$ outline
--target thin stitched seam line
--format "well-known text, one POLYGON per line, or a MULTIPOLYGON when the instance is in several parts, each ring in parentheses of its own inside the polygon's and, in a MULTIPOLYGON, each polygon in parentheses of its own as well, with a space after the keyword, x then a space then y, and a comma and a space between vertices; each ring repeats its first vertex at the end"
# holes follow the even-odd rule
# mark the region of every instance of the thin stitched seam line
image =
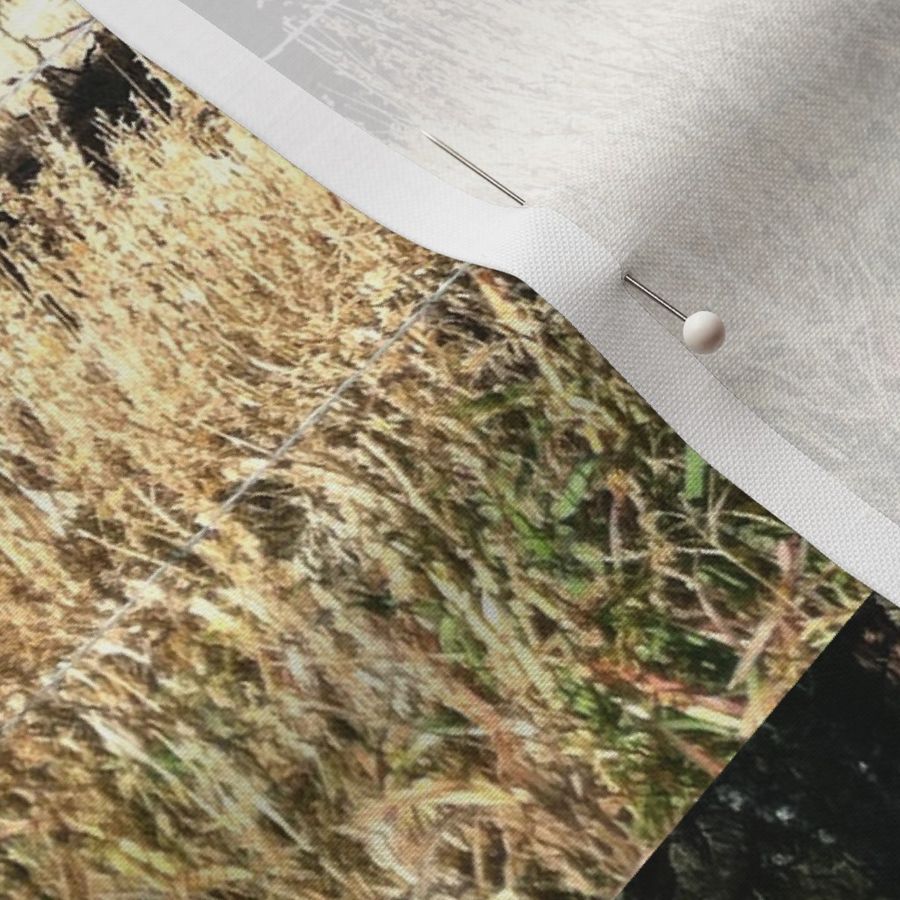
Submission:
POLYGON ((21 90, 32 82, 42 74, 44 70, 89 32, 96 21, 91 16, 75 28, 65 43, 16 82, 13 87, 0 97, 0 109, 5 108, 6 103, 21 90))
POLYGON ((164 562, 159 565, 138 587, 133 597, 104 621, 97 630, 60 663, 37 691, 30 695, 22 709, 0 724, 0 737, 5 737, 19 725, 32 709, 55 694, 65 679, 96 646, 108 632, 139 607, 146 590, 162 578, 174 565, 192 551, 214 530, 216 525, 247 493, 267 471, 283 459, 296 444, 329 413, 347 391, 379 362, 392 347, 400 341, 460 277, 472 269, 471 264, 462 264, 456 268, 378 348, 374 353, 340 383, 334 391, 300 423, 296 429, 215 509, 209 520, 164 562))

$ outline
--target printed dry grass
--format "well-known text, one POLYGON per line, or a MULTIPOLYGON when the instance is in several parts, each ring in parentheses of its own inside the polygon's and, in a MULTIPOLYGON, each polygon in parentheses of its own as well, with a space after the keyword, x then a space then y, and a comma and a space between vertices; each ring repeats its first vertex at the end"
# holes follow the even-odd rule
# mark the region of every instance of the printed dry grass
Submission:
POLYGON ((3 191, 5 257, 25 281, 3 280, 2 420, 2 673, 8 715, 22 708, 43 676, 128 596, 141 602, 0 745, 0 894, 19 897, 552 898, 612 896, 866 595, 865 590, 704 465, 548 305, 508 278, 480 270, 459 283, 219 525, 212 536, 148 590, 141 582, 317 403, 377 346, 450 269, 450 264, 398 239, 352 211, 165 77, 174 108, 167 117, 139 98, 149 129, 109 128, 121 186, 107 187, 54 124, 52 102, 31 111, 45 126, 39 182, 28 192, 3 191))
POLYGON ((21 86, 17 83, 21 76, 48 59, 61 66, 77 64, 83 55, 83 47, 76 46, 66 49, 71 30, 87 19, 87 14, 76 4, 67 0, 43 0, 39 3, 27 3, 20 0, 0 0, 0 96, 5 98, 3 109, 12 116, 27 114, 37 104, 48 101, 48 93, 40 78, 21 86))
POLYGON ((123 582, 161 561, 186 540, 227 483, 267 453, 405 318, 421 295, 444 276, 445 262, 396 238, 349 208, 202 103, 182 93, 176 118, 165 121, 144 103, 146 115, 161 118, 157 131, 117 133, 113 160, 126 184, 114 192, 86 168, 77 149, 52 120, 52 105, 34 110, 42 167, 36 187, 24 193, 4 188, 0 229, 3 292, 0 431, 0 473, 5 499, 1 515, 7 540, 0 572, 9 599, 2 614, 10 649, 0 665, 0 701, 46 669, 123 599, 123 582))

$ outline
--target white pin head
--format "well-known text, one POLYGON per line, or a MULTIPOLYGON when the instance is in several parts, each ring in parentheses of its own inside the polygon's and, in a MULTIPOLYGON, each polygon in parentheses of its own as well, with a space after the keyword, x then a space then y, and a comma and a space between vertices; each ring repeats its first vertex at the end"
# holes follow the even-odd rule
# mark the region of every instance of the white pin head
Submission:
MULTIPOLYGON (((683 322, 683 340, 688 349, 695 353, 706 354, 714 352, 721 347, 725 340, 725 326, 721 318, 711 311, 703 310, 687 316, 676 307, 636 279, 629 272, 623 275, 624 284, 632 286, 683 322)), ((485 180, 521 206, 525 206, 527 201, 440 139, 422 130, 423 136, 457 161, 485 180)))
POLYGON ((694 353, 703 354, 713 353, 722 346, 725 340, 726 332, 724 323, 718 315, 708 310, 702 310, 692 314, 685 319, 683 325, 683 340, 686 346, 694 353))

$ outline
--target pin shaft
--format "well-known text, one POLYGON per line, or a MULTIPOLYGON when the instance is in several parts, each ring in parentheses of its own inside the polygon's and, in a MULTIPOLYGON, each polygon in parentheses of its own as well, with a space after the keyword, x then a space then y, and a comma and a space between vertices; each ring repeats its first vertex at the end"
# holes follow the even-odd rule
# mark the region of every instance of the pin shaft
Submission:
MULTIPOLYGON (((521 206, 526 206, 525 200, 445 142, 426 131, 422 130, 423 136, 443 151, 521 206)), ((686 322, 688 317, 677 308, 629 274, 624 274, 624 283, 634 287, 650 299, 659 305, 682 322, 686 322)))
POLYGON ((423 130, 421 134, 446 153, 486 181, 521 206, 525 206, 525 200, 457 151, 440 139, 423 130))
POLYGON ((664 308, 682 322, 686 321, 687 316, 667 301, 650 289, 638 281, 629 274, 625 274, 624 279, 625 283, 633 286, 649 298, 664 308))

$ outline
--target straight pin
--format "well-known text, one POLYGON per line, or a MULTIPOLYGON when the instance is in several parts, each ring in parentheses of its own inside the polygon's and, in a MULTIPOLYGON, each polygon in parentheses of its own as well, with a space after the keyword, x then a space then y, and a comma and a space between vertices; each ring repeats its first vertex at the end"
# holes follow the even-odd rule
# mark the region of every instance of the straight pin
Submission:
POLYGON ((629 274, 625 274, 623 280, 628 284, 632 285, 652 300, 668 311, 684 323, 687 319, 687 316, 667 301, 638 281, 629 274))
MULTIPOLYGON (((720 348, 725 340, 725 324, 718 315, 708 310, 702 310, 688 316, 628 273, 623 278, 624 283, 633 287, 682 322, 682 335, 684 343, 691 351, 701 354, 711 353, 720 348)), ((523 198, 445 142, 426 131, 422 130, 423 136, 437 147, 521 206, 525 206, 526 202, 523 198)))
POLYGON ((494 178, 470 160, 440 139, 423 130, 423 136, 454 159, 466 167, 521 206, 525 206, 525 200, 513 191, 494 178))

